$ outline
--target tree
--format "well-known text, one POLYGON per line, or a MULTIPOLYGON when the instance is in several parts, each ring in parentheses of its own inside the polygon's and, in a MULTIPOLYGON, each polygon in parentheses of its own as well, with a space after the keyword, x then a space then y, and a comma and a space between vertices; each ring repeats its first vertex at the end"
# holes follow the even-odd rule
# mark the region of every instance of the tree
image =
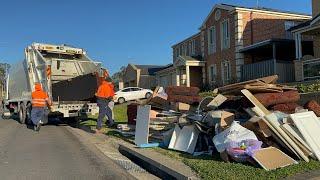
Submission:
POLYGON ((123 66, 119 69, 121 70, 117 72, 112 75, 112 78, 115 83, 121 82, 124 74, 125 72, 126 67, 124 66, 123 66))
POLYGON ((5 81, 6 76, 10 67, 11 66, 7 63, 0 63, 0 79, 1 83, 4 83, 5 81))

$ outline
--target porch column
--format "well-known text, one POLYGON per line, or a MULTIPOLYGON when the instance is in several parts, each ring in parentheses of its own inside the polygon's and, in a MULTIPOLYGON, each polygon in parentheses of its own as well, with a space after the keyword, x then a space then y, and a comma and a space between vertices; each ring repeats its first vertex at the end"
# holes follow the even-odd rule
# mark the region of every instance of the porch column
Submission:
POLYGON ((273 59, 276 59, 276 43, 274 43, 272 44, 273 50, 273 59))
POLYGON ((178 67, 177 66, 176 73, 176 86, 180 86, 180 71, 178 67))
POLYGON ((302 56, 302 48, 301 39, 301 35, 302 34, 299 33, 295 34, 295 38, 296 46, 295 44, 296 50, 296 58, 297 60, 301 60, 302 56))
POLYGON ((273 51, 273 58, 274 66, 273 73, 276 74, 277 74, 277 68, 276 70, 277 65, 276 62, 277 64, 276 59, 276 44, 275 41, 272 45, 273 51))
POLYGON ((186 86, 189 87, 190 87, 190 69, 188 65, 186 65, 186 86))
POLYGON ((206 67, 204 66, 202 66, 202 75, 203 85, 207 84, 206 83, 206 73, 205 70, 206 72, 206 67))

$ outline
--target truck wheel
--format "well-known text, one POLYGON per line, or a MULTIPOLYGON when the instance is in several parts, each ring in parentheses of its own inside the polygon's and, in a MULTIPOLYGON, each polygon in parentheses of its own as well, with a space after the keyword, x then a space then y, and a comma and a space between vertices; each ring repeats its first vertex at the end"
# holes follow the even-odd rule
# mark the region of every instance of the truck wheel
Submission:
POLYGON ((20 104, 19 115, 19 121, 21 124, 25 124, 26 118, 26 108, 24 104, 22 103, 20 104))
POLYGON ((123 104, 125 101, 126 100, 122 97, 120 97, 119 99, 118 97, 118 102, 119 104, 123 104))
POLYGON ((28 125, 32 125, 31 115, 31 111, 32 109, 31 103, 28 103, 26 107, 26 124, 28 125))

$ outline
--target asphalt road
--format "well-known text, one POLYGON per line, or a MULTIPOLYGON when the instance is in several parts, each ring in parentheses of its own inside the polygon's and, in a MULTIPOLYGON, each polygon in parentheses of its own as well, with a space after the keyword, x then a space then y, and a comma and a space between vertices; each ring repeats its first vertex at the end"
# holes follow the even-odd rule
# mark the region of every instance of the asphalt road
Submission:
POLYGON ((42 127, 39 133, 35 132, 24 125, 22 125, 13 120, 0 120, 0 179, 4 180, 8 179, 12 180, 17 179, 67 179, 88 179, 92 180, 99 179, 132 179, 130 175, 122 169, 111 160, 104 156, 96 149, 82 142, 76 137, 64 126, 48 125, 42 127))

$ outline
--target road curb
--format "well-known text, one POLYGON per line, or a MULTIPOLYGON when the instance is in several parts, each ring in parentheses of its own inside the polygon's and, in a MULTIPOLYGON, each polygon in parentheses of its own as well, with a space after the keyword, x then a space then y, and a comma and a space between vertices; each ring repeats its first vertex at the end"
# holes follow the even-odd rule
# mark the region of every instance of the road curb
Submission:
POLYGON ((148 156, 138 151, 140 150, 133 147, 130 147, 120 143, 119 148, 119 152, 121 153, 130 159, 137 164, 153 174, 163 179, 180 179, 191 180, 200 179, 196 177, 194 173, 190 172, 180 171, 179 168, 175 169, 148 156))

